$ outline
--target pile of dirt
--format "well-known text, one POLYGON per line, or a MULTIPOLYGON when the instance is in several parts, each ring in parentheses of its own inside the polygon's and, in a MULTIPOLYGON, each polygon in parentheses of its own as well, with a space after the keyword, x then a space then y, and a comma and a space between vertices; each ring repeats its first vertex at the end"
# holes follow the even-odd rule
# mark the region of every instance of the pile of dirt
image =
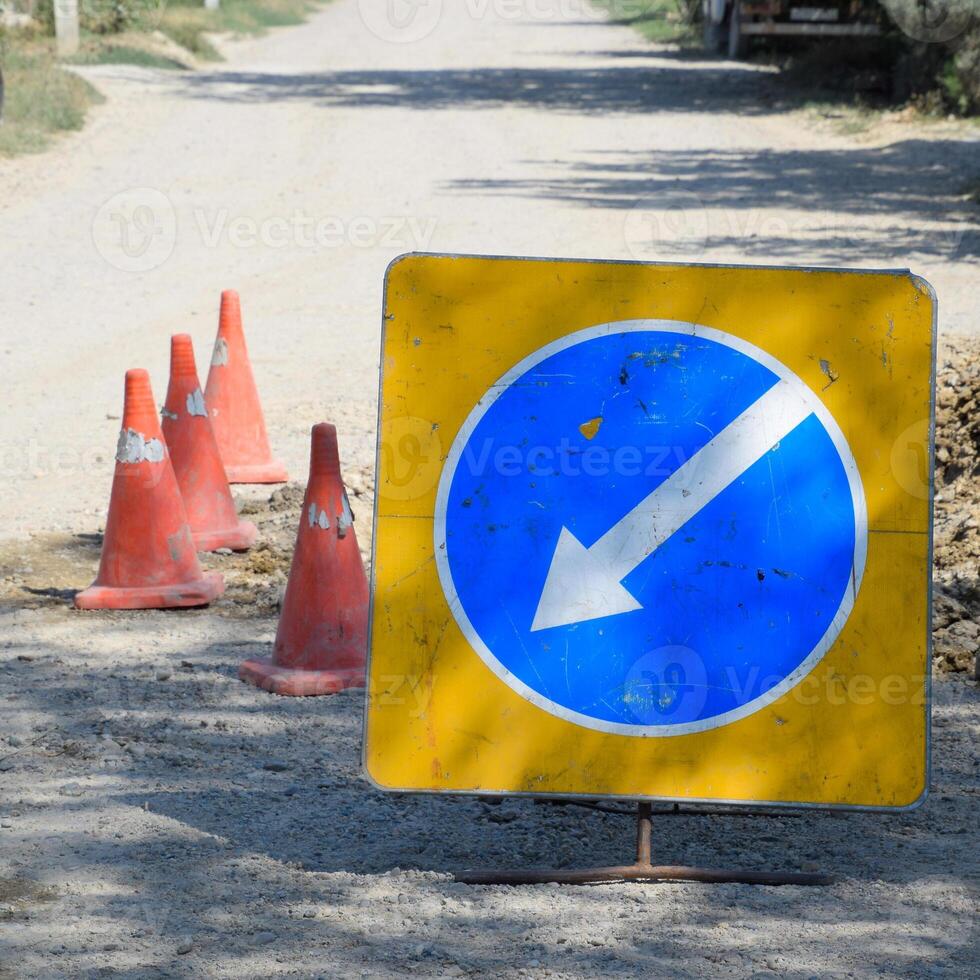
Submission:
MULTIPOLYGON (((16 922, 23 926, 31 917, 31 907, 35 902, 55 902, 59 896, 54 888, 42 885, 30 878, 14 878, 0 877, 0 922, 16 922)), ((5 976, 3 966, 0 964, 0 980, 5 976)), ((15 976, 11 972, 10 977, 15 976)))
POLYGON ((102 533, 81 533, 75 534, 53 533, 33 535, 26 539, 0 542, 0 612, 12 609, 36 609, 48 607, 66 607, 79 589, 89 586, 98 568, 102 543, 102 533))
MULTIPOLYGON (((273 616, 278 614, 288 577, 306 486, 298 481, 276 488, 267 499, 239 501, 239 512, 257 525, 259 532, 258 543, 249 552, 237 554, 217 554, 202 556, 207 567, 221 572, 225 576, 226 592, 213 606, 224 614, 236 617, 273 616)), ((350 500, 361 556, 367 570, 370 564, 371 522, 373 511, 373 474, 363 468, 354 468, 345 472, 344 478, 350 500)))
MULTIPOLYGON (((973 671, 980 646, 980 479, 980 416, 976 410, 980 399, 980 341, 957 339, 945 342, 938 358, 937 381, 933 635, 935 664, 940 670, 973 671)), ((296 481, 273 490, 269 495, 238 500, 239 511, 259 527, 258 543, 250 552, 201 555, 204 566, 224 574, 227 592, 212 605, 221 615, 235 618, 272 617, 277 616, 288 576, 305 487, 296 481)), ((75 590, 89 584, 97 568, 102 534, 41 535, 0 548, 0 606, 21 608, 68 607, 75 590)), ((369 568, 374 497, 374 475, 370 467, 357 467, 344 472, 362 558, 369 568)))
MULTIPOLYGON (((208 553, 199 555, 203 568, 223 573, 227 591, 211 605, 221 615, 237 618, 256 618, 277 616, 289 573, 306 485, 295 481, 272 490, 267 496, 243 496, 235 501, 240 513, 255 524, 259 531, 257 544, 246 553, 208 553)), ((98 568, 102 542, 102 527, 97 533, 39 534, 24 540, 0 543, 0 609, 44 609, 68 613, 74 594, 92 581, 98 568)), ((344 474, 362 558, 369 571, 374 482, 372 472, 365 467, 352 469, 344 474)))
POLYGON ((944 343, 939 355, 937 370, 937 399, 936 478, 937 488, 956 488, 961 495, 965 491, 972 492, 974 503, 978 497, 976 479, 980 474, 980 418, 977 414, 978 401, 980 401, 980 342, 974 339, 954 338, 944 343))
POLYGON ((980 565, 980 417, 977 410, 980 399, 980 341, 950 338, 942 346, 937 367, 934 556, 934 657, 937 668, 951 670, 973 670, 980 645, 980 585, 977 578, 980 565))

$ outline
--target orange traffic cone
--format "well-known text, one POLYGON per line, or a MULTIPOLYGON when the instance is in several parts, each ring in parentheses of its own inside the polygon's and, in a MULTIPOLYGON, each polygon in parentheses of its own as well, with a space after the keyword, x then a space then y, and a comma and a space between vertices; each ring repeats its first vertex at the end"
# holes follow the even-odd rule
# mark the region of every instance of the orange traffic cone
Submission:
POLYGON ((236 291, 227 290, 222 293, 218 331, 205 391, 205 400, 229 483, 278 483, 287 481, 287 474, 282 462, 272 456, 243 333, 239 297, 236 291))
POLYGON ((353 519, 340 473, 336 430, 333 425, 320 424, 313 426, 310 474, 294 553, 272 657, 243 662, 238 675, 244 681, 282 695, 300 696, 330 694, 349 687, 365 687, 368 610, 368 586, 353 527, 353 519))
POLYGON ((175 475, 162 436, 147 371, 138 369, 126 372, 124 416, 116 453, 116 463, 99 571, 94 584, 75 596, 75 605, 82 609, 131 609, 205 605, 225 590, 221 574, 203 572, 200 566, 175 475))
POLYGON ((202 551, 212 551, 222 547, 240 551, 247 550, 255 541, 257 530, 253 523, 238 518, 205 405, 197 374, 191 337, 185 333, 171 337, 171 370, 166 402, 162 412, 162 429, 182 497, 196 548, 202 551))

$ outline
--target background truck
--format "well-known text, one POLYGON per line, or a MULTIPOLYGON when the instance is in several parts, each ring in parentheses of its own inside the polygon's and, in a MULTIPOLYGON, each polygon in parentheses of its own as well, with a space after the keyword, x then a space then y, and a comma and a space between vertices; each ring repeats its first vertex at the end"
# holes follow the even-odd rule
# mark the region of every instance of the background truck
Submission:
POLYGON ((731 58, 743 57, 750 38, 754 36, 823 37, 830 38, 880 35, 881 29, 878 19, 879 11, 865 0, 702 0, 705 48, 716 51, 726 51, 731 58))

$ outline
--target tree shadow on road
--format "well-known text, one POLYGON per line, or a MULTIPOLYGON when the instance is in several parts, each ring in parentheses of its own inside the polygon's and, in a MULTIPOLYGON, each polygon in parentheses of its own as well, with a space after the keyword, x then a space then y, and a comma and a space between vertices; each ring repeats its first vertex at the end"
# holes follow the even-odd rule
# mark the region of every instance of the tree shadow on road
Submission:
POLYGON ((662 215, 659 228, 648 229, 663 239, 650 245, 669 246, 672 239, 708 249, 735 249, 749 256, 781 256, 795 259, 817 254, 846 265, 858 260, 903 261, 914 255, 951 261, 980 256, 980 208, 966 198, 962 174, 975 164, 973 145, 955 140, 907 140, 884 147, 811 150, 597 151, 582 161, 565 163, 564 172, 554 176, 555 161, 547 161, 546 175, 525 178, 460 178, 444 185, 449 193, 545 199, 586 208, 636 211, 641 224, 644 212, 662 215))
MULTIPOLYGON (((43 741, 24 748, 13 773, 28 772, 37 751, 61 752, 61 770, 47 771, 39 785, 46 829, 32 839, 18 835, 16 875, 31 880, 66 882, 69 890, 50 915, 83 914, 96 932, 58 933, 74 976, 94 976, 110 962, 120 976, 200 976, 202 962, 259 976, 266 955, 303 971, 412 963, 437 972, 453 961, 485 974, 501 967, 490 934, 573 976, 653 970, 684 976, 700 931, 715 925, 725 930, 712 938, 713 956, 736 957, 747 934, 791 936, 802 919, 863 943, 863 963, 885 963, 898 975, 942 960, 953 971, 968 953, 967 929, 939 937, 928 924, 936 885, 967 888, 973 862, 935 864, 937 841, 959 842, 971 762, 962 752, 939 756, 936 800, 915 813, 663 818, 654 823, 655 859, 713 866, 782 867, 806 860, 875 889, 886 904, 854 914, 854 886, 826 892, 817 904, 805 889, 756 889, 746 886, 608 886, 580 889, 547 888, 546 898, 564 926, 578 922, 575 941, 558 945, 556 923, 541 917, 527 890, 487 890, 452 884, 444 875, 464 867, 588 866, 629 860, 633 819, 514 799, 505 802, 378 792, 362 778, 359 766, 361 695, 286 700, 242 685, 234 678, 238 662, 265 645, 209 640, 180 644, 181 667, 156 682, 145 660, 131 669, 78 653, 63 631, 36 661, 18 661, 21 641, 13 639, 0 671, 6 690, 19 692, 8 708, 42 717, 43 741), (103 736, 144 747, 106 771, 88 751, 103 736), (426 906, 425 936, 404 920, 406 904, 426 906), (904 944, 896 945, 894 916, 900 900, 908 920, 904 944), (189 933, 197 937, 191 955, 175 956, 176 945, 189 933), (78 881, 100 881, 98 891, 78 892, 78 881), (138 942, 101 945, 119 933, 138 942), (651 930, 629 926, 639 916, 651 930)), ((136 623, 151 633, 165 629, 166 614, 142 613, 103 623, 127 637, 136 623)), ((940 750, 969 737, 964 725, 940 727, 940 750)), ((845 945, 820 957, 823 963, 841 962, 845 945)), ((955 700, 944 709, 952 721, 962 706, 955 700)))
MULTIPOLYGON (((966 195, 966 183, 977 167, 975 141, 950 137, 902 140, 883 147, 854 145, 829 149, 713 148, 698 150, 649 147, 650 129, 645 127, 634 151, 592 151, 573 161, 522 161, 528 177, 461 176, 443 186, 451 194, 482 194, 550 200, 594 209, 672 211, 675 216, 653 232, 653 252, 670 251, 680 222, 681 238, 695 238, 695 251, 734 250, 749 257, 773 257, 851 265, 858 261, 905 264, 913 256, 960 262, 980 255, 980 210, 966 195)), ((617 64, 595 68, 552 68, 342 71, 307 74, 216 72, 190 76, 185 91, 192 97, 266 106, 282 102, 308 102, 322 107, 411 111, 521 109, 585 116, 690 114, 692 127, 710 128, 712 115, 755 116, 800 108, 800 98, 773 73, 730 63, 690 60, 674 52, 651 51, 652 64, 624 65, 621 61, 647 51, 616 52, 617 64)))
POLYGON ((230 71, 194 74, 185 80, 190 97, 263 105, 289 101, 310 102, 323 107, 390 108, 411 111, 495 109, 505 107, 578 114, 729 112, 745 115, 768 114, 780 108, 789 109, 799 104, 799 98, 775 86, 770 75, 752 67, 708 62, 688 63, 658 54, 656 64, 583 68, 493 68, 437 70, 362 70, 293 74, 230 71))

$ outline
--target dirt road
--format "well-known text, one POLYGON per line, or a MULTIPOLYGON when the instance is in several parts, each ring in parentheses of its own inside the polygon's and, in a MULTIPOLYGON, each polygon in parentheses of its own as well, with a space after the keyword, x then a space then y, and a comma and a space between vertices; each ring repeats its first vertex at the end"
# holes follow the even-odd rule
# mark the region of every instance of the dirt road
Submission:
POLYGON ((108 98, 89 128, 45 156, 0 164, 0 346, 4 491, 0 503, 2 554, 0 694, 6 698, 0 752, 0 977, 462 975, 835 975, 969 976, 977 955, 975 822, 980 705, 975 687, 960 678, 938 679, 934 797, 916 814, 664 819, 654 833, 662 860, 830 870, 844 879, 828 891, 666 885, 510 892, 451 885, 446 872, 467 865, 618 863, 630 852, 630 819, 518 802, 386 798, 359 779, 359 702, 351 695, 298 702, 271 698, 236 682, 237 663, 269 644, 299 501, 296 491, 245 494, 265 545, 248 558, 208 558, 230 576, 230 596, 204 612, 80 616, 67 609, 72 590, 87 584, 97 559, 126 368, 147 366, 163 399, 169 333, 188 330, 207 364, 220 288, 238 287, 273 442, 298 480, 304 477, 310 423, 326 417, 338 424, 363 547, 368 544, 381 280, 389 259, 411 249, 627 258, 913 267, 937 286, 943 332, 980 334, 975 308, 980 226, 963 193, 979 155, 976 137, 952 124, 922 129, 895 121, 858 140, 790 105, 772 72, 646 46, 629 29, 599 21, 584 4, 542 0, 515 18, 513 4, 429 3, 400 33, 365 2, 337 0, 304 26, 232 46, 222 67, 186 75, 115 66, 85 70, 108 98))
POLYGON ((857 142, 782 104, 786 93, 768 71, 645 46, 630 29, 607 25, 584 0, 540 0, 515 18, 511 3, 427 3, 401 33, 376 13, 363 20, 358 0, 337 0, 306 26, 233 47, 220 70, 188 75, 115 66, 86 71, 109 98, 89 129, 46 157, 0 164, 0 352, 4 375, 2 453, 8 489, 0 506, 0 535, 97 525, 106 503, 107 451, 114 445, 123 371, 137 365, 148 367, 163 399, 168 335, 191 331, 202 364, 213 341, 218 290, 235 285, 243 294, 249 338, 275 442, 295 474, 303 470, 310 421, 336 419, 348 460, 371 461, 382 274, 392 256, 413 249, 515 254, 913 267, 939 289, 943 329, 975 333, 975 284, 980 265, 978 210, 962 198, 980 143, 954 130, 925 137, 912 126, 889 126, 876 141, 857 142))

